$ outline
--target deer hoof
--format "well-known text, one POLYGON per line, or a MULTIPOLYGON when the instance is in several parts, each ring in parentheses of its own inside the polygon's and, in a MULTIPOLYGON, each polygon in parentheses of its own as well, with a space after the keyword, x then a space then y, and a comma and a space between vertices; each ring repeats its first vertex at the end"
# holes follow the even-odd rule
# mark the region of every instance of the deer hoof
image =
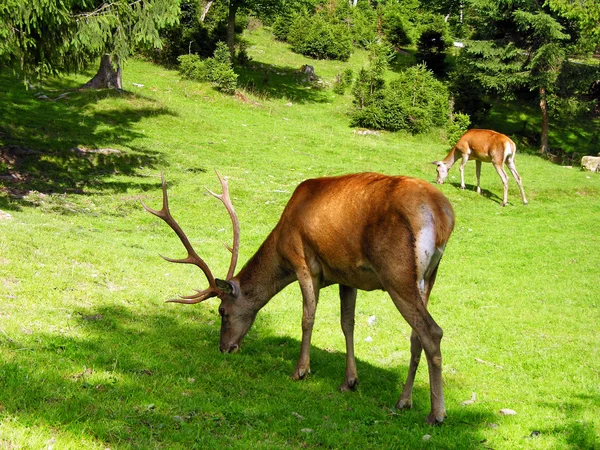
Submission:
POLYGON ((343 384, 339 386, 339 390, 342 392, 351 391, 355 391, 358 386, 358 379, 354 378, 353 379, 349 379, 345 380, 343 384))
POLYGON ((446 415, 445 411, 437 414, 436 414, 432 412, 427 416, 426 423, 429 425, 433 426, 442 424, 446 415))
POLYGON ((411 409, 412 407, 412 399, 410 399, 400 398, 396 404, 395 407, 397 409, 411 409))
POLYGON ((292 379, 296 380, 296 381, 304 379, 309 373, 310 375, 310 369, 308 368, 306 369, 296 369, 292 375, 292 379))

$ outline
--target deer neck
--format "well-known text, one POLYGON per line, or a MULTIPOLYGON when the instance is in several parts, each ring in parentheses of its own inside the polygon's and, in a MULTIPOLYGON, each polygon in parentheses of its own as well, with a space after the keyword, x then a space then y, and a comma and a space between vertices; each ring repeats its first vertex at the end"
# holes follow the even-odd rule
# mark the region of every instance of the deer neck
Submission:
POLYGON ((451 151, 448 154, 442 161, 446 166, 449 170, 454 164, 459 158, 459 152, 456 151, 456 147, 453 147, 451 151))
POLYGON ((281 256, 277 250, 275 231, 273 231, 253 256, 248 261, 240 271, 236 277, 238 281, 241 296, 254 308, 257 310, 261 309, 269 300, 286 286, 296 279, 295 273, 287 269, 284 265, 281 256))

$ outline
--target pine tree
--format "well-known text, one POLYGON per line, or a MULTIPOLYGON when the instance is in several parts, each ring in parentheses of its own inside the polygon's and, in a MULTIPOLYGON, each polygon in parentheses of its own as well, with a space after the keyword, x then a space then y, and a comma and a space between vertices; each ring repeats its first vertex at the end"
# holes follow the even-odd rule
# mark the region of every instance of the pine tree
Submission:
POLYGON ((161 42, 158 31, 162 28, 177 21, 179 10, 179 1, 163 0, 115 0, 111 1, 91 0, 4 0, 0 7, 0 65, 23 71, 26 77, 40 77, 82 70, 102 56, 98 74, 85 87, 121 87, 121 75, 120 62, 132 54, 137 47, 144 46, 161 47, 161 42))
POLYGON ((469 10, 465 20, 476 30, 464 49, 465 60, 471 70, 474 79, 489 91, 508 97, 512 97, 518 89, 525 88, 538 92, 542 122, 540 153, 548 153, 549 115, 547 97, 555 84, 567 56, 565 45, 570 38, 559 21, 559 17, 543 8, 536 2, 504 0, 493 2, 485 0, 473 0, 470 5, 476 7, 469 10))

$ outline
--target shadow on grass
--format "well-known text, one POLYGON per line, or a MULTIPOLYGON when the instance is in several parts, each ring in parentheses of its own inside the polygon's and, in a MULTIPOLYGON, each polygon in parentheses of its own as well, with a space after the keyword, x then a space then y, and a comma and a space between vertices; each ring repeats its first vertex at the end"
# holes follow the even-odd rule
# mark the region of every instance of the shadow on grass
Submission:
POLYGON ((69 90, 63 98, 58 95, 70 87, 68 80, 62 89, 54 83, 52 91, 45 91, 46 99, 34 91, 28 91, 19 80, 7 74, 0 74, 1 107, 0 112, 0 192, 7 194, 11 201, 5 197, 1 203, 2 207, 15 207, 27 205, 22 199, 28 192, 34 190, 44 194, 59 193, 84 193, 85 189, 104 190, 127 189, 132 186, 120 186, 114 183, 107 184, 102 180, 106 175, 119 173, 133 176, 140 166, 152 168, 163 162, 159 153, 133 144, 144 134, 134 130, 133 125, 147 117, 175 114, 171 111, 149 99, 126 92, 120 93, 112 90, 92 91, 69 90), (120 104, 118 108, 90 108, 99 101, 113 97, 125 98, 131 106, 120 104))
MULTIPOLYGON (((358 360, 358 370, 362 383, 357 392, 341 394, 337 389, 344 375, 345 358, 342 353, 312 348, 313 374, 306 380, 294 383, 290 378, 300 347, 298 340, 285 337, 258 336, 256 330, 250 334, 241 353, 225 355, 218 353, 218 318, 215 313, 197 310, 182 318, 177 315, 182 311, 164 309, 161 314, 133 313, 123 307, 71 310, 64 328, 52 332, 27 329, 33 324, 23 324, 23 333, 18 335, 0 335, 0 348, 5 357, 0 366, 0 413, 5 431, 17 427, 57 436, 56 446, 61 446, 61 437, 72 436, 75 442, 122 448, 211 448, 216 445, 245 449, 250 443, 256 448, 308 447, 413 448, 422 446, 423 434, 431 434, 445 448, 476 447, 482 438, 478 429, 494 419, 483 414, 471 412, 464 408, 450 408, 448 421, 441 427, 432 428, 423 423, 429 407, 428 389, 417 386, 415 390, 415 410, 396 412, 392 408, 400 392, 398 373, 358 360)), ((406 362, 399 362, 401 378, 406 374, 406 362)), ((264 332, 265 321, 259 318, 260 333, 264 332)), ((450 390, 453 383, 447 376, 450 390)))
MULTIPOLYGON (((501 205, 503 199, 495 193, 487 189, 481 188, 481 195, 486 198, 491 200, 501 205)), ((477 189, 476 185, 465 183, 465 190, 472 191, 476 193, 477 189)), ((450 182, 451 185, 458 189, 462 189, 459 182, 450 182)), ((509 196, 509 204, 511 203, 509 196)), ((519 199, 520 201, 520 196, 519 199)))
POLYGON ((600 439, 596 432, 595 427, 593 422, 586 422, 574 417, 581 417, 590 404, 600 405, 600 395, 594 392, 579 395, 567 400, 561 399, 554 402, 546 401, 542 405, 558 410, 567 417, 562 425, 558 426, 541 428, 539 431, 541 435, 550 435, 565 436, 569 449, 600 449, 600 439))
POLYGON ((269 64, 250 61, 247 66, 235 68, 238 75, 238 85, 247 91, 259 97, 270 99, 286 99, 298 103, 323 103, 329 100, 329 90, 319 86, 316 81, 312 82, 308 80, 307 75, 301 72, 301 67, 290 67, 276 66, 269 64))

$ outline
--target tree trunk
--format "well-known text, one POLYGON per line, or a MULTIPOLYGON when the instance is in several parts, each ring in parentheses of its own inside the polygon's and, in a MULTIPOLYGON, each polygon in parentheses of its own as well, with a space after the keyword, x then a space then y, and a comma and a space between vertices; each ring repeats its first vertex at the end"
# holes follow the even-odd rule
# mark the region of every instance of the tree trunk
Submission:
POLYGON ((235 52, 235 19, 236 15, 239 5, 236 0, 230 0, 229 4, 227 24, 227 45, 229 49, 231 59, 233 59, 235 52))
POLYGON ((204 8, 200 18, 201 23, 202 22, 204 22, 206 16, 213 2, 213 0, 209 0, 211 1, 207 1, 207 3, 204 8))
POLYGON ((540 107, 542 115, 541 145, 539 151, 542 154, 547 154, 549 150, 549 118, 547 100, 546 95, 546 91, 545 87, 540 87, 539 91, 540 95, 540 107))
POLYGON ((119 62, 118 57, 115 57, 116 69, 113 66, 110 54, 103 55, 99 69, 95 76, 82 87, 82 89, 96 89, 113 88, 118 90, 122 90, 122 71, 119 62))

